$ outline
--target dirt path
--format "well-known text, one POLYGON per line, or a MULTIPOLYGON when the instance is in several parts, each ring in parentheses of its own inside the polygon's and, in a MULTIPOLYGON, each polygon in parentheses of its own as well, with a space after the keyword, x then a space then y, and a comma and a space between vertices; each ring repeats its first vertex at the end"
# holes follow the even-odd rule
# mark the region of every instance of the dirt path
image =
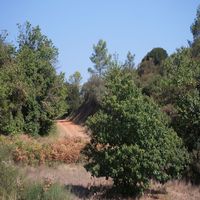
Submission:
POLYGON ((89 136, 88 136, 86 128, 82 126, 78 125, 77 125, 74 123, 70 121, 64 120, 59 120, 57 121, 57 125, 58 137, 61 138, 80 138, 85 140, 89 140, 89 136))

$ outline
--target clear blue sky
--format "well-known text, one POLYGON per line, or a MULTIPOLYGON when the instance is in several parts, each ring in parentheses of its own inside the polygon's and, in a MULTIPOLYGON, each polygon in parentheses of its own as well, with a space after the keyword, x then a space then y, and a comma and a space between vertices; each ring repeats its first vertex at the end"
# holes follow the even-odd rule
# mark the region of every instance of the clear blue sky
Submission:
POLYGON ((174 51, 179 47, 187 45, 187 40, 191 40, 192 36, 190 32, 190 26, 195 18, 197 6, 200 2, 199 0, 56 0, 1 0, 0 30, 7 29, 10 34, 9 39, 15 44, 17 36, 17 23, 24 23, 27 19, 33 26, 38 25, 41 27, 43 33, 48 36, 59 50, 59 64, 58 62, 59 71, 66 72, 66 78, 77 70, 81 72, 85 82, 89 76, 87 72, 87 68, 93 66, 89 59, 92 52, 92 45, 97 43, 98 39, 103 39, 107 41, 107 45, 110 53, 119 53, 119 60, 124 60, 128 51, 130 51, 136 55, 135 62, 139 63, 146 53, 155 47, 162 47, 167 50, 170 55, 174 51))

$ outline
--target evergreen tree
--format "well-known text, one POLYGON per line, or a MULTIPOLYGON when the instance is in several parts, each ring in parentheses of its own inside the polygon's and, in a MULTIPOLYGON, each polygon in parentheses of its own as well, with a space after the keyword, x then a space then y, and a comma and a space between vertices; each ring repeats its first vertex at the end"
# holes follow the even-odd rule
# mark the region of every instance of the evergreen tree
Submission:
POLYGON ((90 59, 94 65, 94 69, 90 68, 87 70, 92 74, 94 74, 100 77, 103 75, 109 64, 111 60, 111 55, 108 54, 107 46, 105 41, 101 40, 100 39, 96 46, 95 44, 93 47, 94 52, 91 56, 90 59))

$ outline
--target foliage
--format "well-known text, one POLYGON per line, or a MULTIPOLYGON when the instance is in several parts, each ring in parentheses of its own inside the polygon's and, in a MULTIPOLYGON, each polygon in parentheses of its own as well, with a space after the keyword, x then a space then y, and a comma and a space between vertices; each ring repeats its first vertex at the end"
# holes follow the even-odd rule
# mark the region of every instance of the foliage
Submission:
POLYGON ((123 73, 123 70, 115 67, 107 73, 105 87, 107 88, 103 98, 101 110, 93 116, 89 118, 87 124, 92 131, 92 135, 91 144, 87 147, 86 152, 89 157, 89 163, 86 167, 93 175, 100 176, 112 177, 116 186, 121 186, 125 190, 131 187, 137 191, 147 188, 150 179, 154 179, 159 181, 164 182, 172 178, 179 177, 188 160, 188 156, 186 151, 184 148, 181 140, 172 129, 168 128, 166 116, 162 113, 152 100, 142 95, 140 90, 135 86, 134 81, 130 73, 123 73))
POLYGON ((164 59, 165 60, 168 56, 167 51, 165 49, 161 48, 153 48, 150 52, 149 51, 145 57, 144 57, 142 61, 147 60, 152 60, 155 66, 156 65, 160 65, 164 59))
MULTIPOLYGON (((155 97, 156 101, 162 105, 164 111, 168 113, 171 118, 171 124, 180 137, 183 139, 184 143, 189 151, 191 155, 192 160, 192 164, 190 167, 189 173, 195 173, 196 178, 200 173, 198 157, 200 150, 199 146, 200 142, 199 131, 200 133, 200 106, 199 102, 200 98, 199 89, 200 81, 199 83, 200 71, 200 67, 199 62, 195 59, 193 59, 193 54, 192 49, 188 48, 180 48, 177 52, 173 54, 164 62, 163 67, 163 76, 159 83, 158 81, 157 87, 155 91, 155 97)), ((194 176, 192 179, 194 180, 194 176)))
POLYGON ((195 17, 194 22, 191 26, 190 28, 193 35, 193 40, 191 43, 190 41, 192 53, 193 57, 199 60, 200 58, 199 49, 200 51, 200 7, 199 5, 197 9, 196 18, 195 17))
POLYGON ((81 91, 81 85, 80 85, 82 78, 80 72, 76 71, 73 75, 70 76, 68 82, 66 83, 68 92, 67 101, 67 103, 69 107, 69 113, 73 113, 74 112, 78 109, 81 104, 82 99, 81 98, 80 89, 81 91))
POLYGON ((92 75, 87 82, 83 85, 82 90, 81 92, 85 101, 93 100, 97 103, 100 104, 102 100, 101 101, 102 97, 102 93, 104 92, 104 83, 103 79, 98 76, 94 75, 92 75))
POLYGON ((132 70, 133 69, 135 65, 134 61, 135 55, 133 54, 131 54, 130 50, 127 54, 127 57, 124 64, 123 63, 123 67, 127 69, 128 70, 132 70))
POLYGON ((94 69, 90 68, 88 70, 90 73, 101 77, 104 73, 108 66, 111 60, 111 55, 108 54, 107 45, 106 47, 106 42, 102 40, 99 40, 97 44, 93 46, 94 54, 93 52, 90 58, 90 59, 94 64, 94 69))
POLYGON ((162 64, 163 66, 163 62, 167 57, 168 55, 166 51, 162 48, 154 48, 143 58, 137 70, 139 77, 140 75, 140 79, 139 86, 143 89, 143 93, 149 96, 154 96, 155 90, 155 86, 157 85, 157 81, 160 79, 163 74, 163 69, 162 64))
MULTIPOLYGON (((0 84, 1 82, 0 90, 1 94, 0 99, 0 131, 7 134, 13 133, 24 132, 35 135, 48 133, 53 123, 53 120, 64 112, 66 108, 66 104, 65 100, 66 96, 66 88, 64 84, 64 74, 56 75, 55 64, 58 55, 57 50, 53 45, 52 41, 42 34, 39 26, 33 27, 28 22, 23 26, 19 25, 18 47, 16 52, 11 51, 7 51, 8 54, 6 62, 4 58, 1 68, 0 75, 0 84)), ((7 49, 9 45, 6 45, 5 41, 1 41, 3 49, 7 49)), ((3 56, 5 51, 0 51, 0 55, 3 56)), ((12 49, 16 49, 13 46, 12 49)))

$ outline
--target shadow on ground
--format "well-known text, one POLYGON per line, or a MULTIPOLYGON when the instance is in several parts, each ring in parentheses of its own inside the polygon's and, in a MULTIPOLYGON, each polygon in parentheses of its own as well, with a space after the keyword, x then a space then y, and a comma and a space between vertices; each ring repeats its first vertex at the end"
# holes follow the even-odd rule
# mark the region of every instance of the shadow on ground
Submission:
POLYGON ((66 189, 69 189, 73 195, 74 195, 79 199, 105 199, 105 198, 107 195, 107 191, 108 191, 112 188, 109 186, 96 186, 86 187, 79 185, 66 185, 66 189))

